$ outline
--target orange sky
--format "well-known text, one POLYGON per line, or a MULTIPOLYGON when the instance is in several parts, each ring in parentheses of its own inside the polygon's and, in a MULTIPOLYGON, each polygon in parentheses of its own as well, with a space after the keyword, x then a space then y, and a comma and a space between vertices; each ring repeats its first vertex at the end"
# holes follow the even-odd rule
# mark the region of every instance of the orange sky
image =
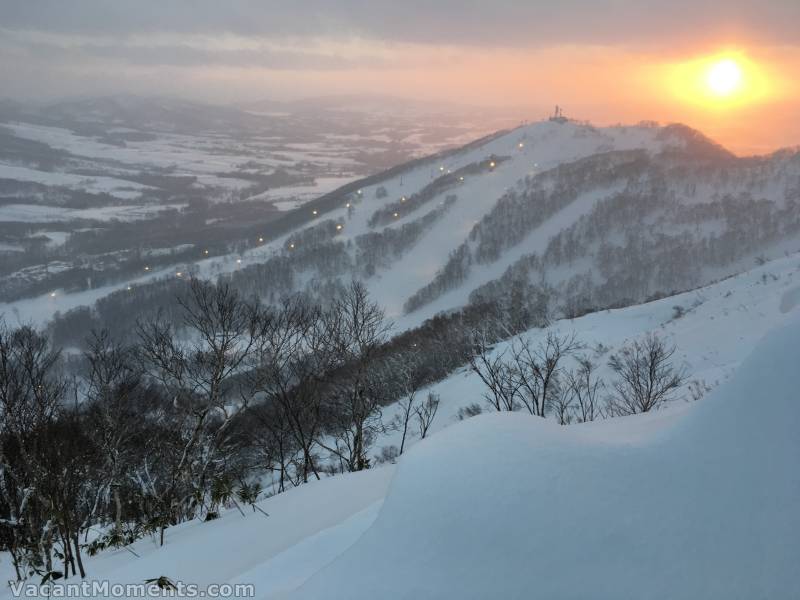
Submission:
POLYGON ((321 95, 378 94, 503 108, 516 118, 541 119, 558 102, 570 116, 600 124, 642 121, 683 122, 700 130, 741 155, 800 145, 800 0, 636 0, 561 0, 557 3, 541 0, 452 0, 422 1, 305 0, 301 3, 266 0, 187 0, 126 2, 42 0, 12 5, 0 24, 0 95, 26 99, 115 93, 170 94, 201 100, 236 103, 266 98, 282 100, 321 95), (732 102, 710 101, 694 73, 706 58, 732 54, 746 66, 743 90, 732 102))
POLYGON ((288 90, 308 94, 383 94, 429 100, 503 107, 521 118, 539 119, 557 103, 564 106, 569 116, 602 124, 648 120, 685 123, 697 128, 739 154, 763 153, 787 146, 800 146, 800 89, 795 78, 800 72, 800 49, 793 47, 748 47, 740 43, 720 43, 668 54, 636 51, 604 46, 554 46, 542 49, 443 47, 379 44, 370 49, 370 42, 361 42, 358 53, 371 53, 384 59, 379 66, 303 71, 224 67, 196 69, 188 85, 199 90, 213 82, 222 93, 218 99, 226 101, 241 95, 243 87, 252 90, 288 90), (743 88, 732 103, 709 101, 690 79, 698 77, 695 65, 715 56, 733 56, 749 66, 743 88))

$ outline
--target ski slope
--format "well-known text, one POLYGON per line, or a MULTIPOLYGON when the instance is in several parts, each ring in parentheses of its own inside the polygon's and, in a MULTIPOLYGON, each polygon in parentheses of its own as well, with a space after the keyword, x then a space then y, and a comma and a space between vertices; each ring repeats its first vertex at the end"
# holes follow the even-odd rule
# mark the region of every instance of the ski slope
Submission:
MULTIPOLYGON (((628 126, 596 128, 589 125, 540 121, 516 128, 487 142, 449 153, 439 162, 427 162, 362 188, 358 197, 343 196, 340 208, 312 215, 309 207, 307 228, 329 218, 344 225, 338 240, 348 242, 363 234, 401 225, 423 215, 442 201, 447 194, 454 193, 459 197, 452 209, 429 230, 403 258, 365 281, 371 294, 403 328, 412 327, 439 311, 464 305, 475 286, 500 276, 507 266, 523 253, 541 249, 552 235, 592 209, 593 197, 587 197, 545 222, 516 251, 504 256, 503 260, 473 274, 463 286, 412 315, 403 315, 403 302, 415 291, 427 283, 446 263, 450 253, 462 243, 474 225, 492 210, 501 196, 523 178, 599 152, 641 149, 655 154, 667 148, 681 148, 686 141, 678 137, 664 138, 661 128, 628 126), (488 160, 492 157, 504 157, 491 172, 468 175, 459 187, 445 192, 415 212, 401 215, 387 227, 369 228, 368 220, 378 208, 418 192, 442 174, 488 160), (386 188, 386 198, 375 198, 378 187, 386 188)), ((44 324, 58 311, 89 305, 113 291, 126 288, 128 281, 94 290, 72 294, 59 294, 55 304, 49 294, 0 305, 0 314, 18 314, 23 321, 44 324)), ((198 260, 192 266, 198 277, 211 279, 260 263, 284 251, 286 240, 296 230, 238 253, 198 260)), ((176 269, 171 268, 137 277, 136 284, 174 275, 176 269)))
MULTIPOLYGON (((45 324, 56 312, 87 305, 133 283, 140 287, 155 279, 174 278, 178 272, 190 272, 211 281, 290 254, 287 238, 329 221, 341 226, 329 243, 344 245, 348 260, 356 261, 359 238, 367 234, 397 233, 401 227, 425 217, 454 194, 457 199, 415 239, 407 244, 400 257, 390 256, 367 277, 362 266, 325 274, 308 264, 295 271, 295 289, 274 289, 270 281, 262 281, 254 292, 267 296, 292 293, 313 282, 362 278, 371 295, 395 322, 398 331, 412 328, 439 313, 464 307, 475 289, 499 279, 528 256, 544 257, 552 238, 587 219, 597 205, 607 206, 621 185, 636 185, 636 179, 618 178, 613 186, 592 185, 544 217, 526 235, 488 261, 473 260, 463 279, 408 313, 403 307, 416 292, 436 281, 437 275, 449 264, 451 253, 476 242, 469 237, 476 224, 485 224, 508 191, 524 193, 539 174, 545 186, 556 168, 577 164, 573 161, 606 156, 608 152, 642 151, 657 164, 679 154, 677 169, 652 176, 666 178, 664 200, 677 200, 683 221, 669 222, 649 235, 673 235, 682 229, 686 235, 731 235, 730 226, 699 216, 721 198, 754 197, 795 219, 795 189, 800 178, 800 154, 785 153, 738 163, 711 171, 723 174, 709 183, 697 172, 690 183, 685 183, 681 172, 712 145, 698 133, 687 129, 657 127, 649 125, 597 128, 583 123, 539 121, 372 179, 358 193, 346 190, 317 206, 314 201, 290 214, 293 229, 271 238, 266 234, 248 242, 242 251, 151 271, 98 289, 74 293, 52 292, 0 306, 0 314, 14 315, 24 322, 45 324), (375 212, 419 192, 442 176, 477 164, 484 168, 463 174, 463 180, 440 191, 414 211, 398 209, 392 222, 369 226, 375 212), (495 168, 486 168, 490 161, 496 161, 495 168)), ((713 265, 701 264, 695 279, 676 288, 695 287, 748 269, 756 256, 769 260, 800 249, 796 231, 789 230, 775 242, 740 245, 747 249, 741 261, 713 265)), ((574 264, 548 264, 546 274, 531 273, 530 283, 554 287, 552 308, 557 314, 567 293, 557 287, 581 275, 600 288, 605 281, 594 260, 596 247, 574 264)), ((608 241, 613 248, 624 245, 626 232, 615 231, 608 241)), ((534 203, 524 209, 534 215, 540 207, 534 203)), ((656 288, 652 291, 671 293, 674 288, 656 288)), ((319 255, 324 255, 331 247, 320 246, 319 255)))

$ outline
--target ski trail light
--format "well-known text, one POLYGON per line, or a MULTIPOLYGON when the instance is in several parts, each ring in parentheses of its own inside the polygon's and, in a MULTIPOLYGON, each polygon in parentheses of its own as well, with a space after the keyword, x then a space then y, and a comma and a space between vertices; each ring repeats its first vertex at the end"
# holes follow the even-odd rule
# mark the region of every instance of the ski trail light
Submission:
POLYGON ((150 267, 149 266, 145 266, 144 269, 146 271, 150 271, 150 267))
POLYGON ((316 216, 318 213, 318 211, 317 210, 313 210, 312 213, 312 215, 316 216))
POLYGON ((490 161, 489 165, 490 169, 494 169, 496 165, 495 161, 490 161))
POLYGON ((399 213, 395 212, 396 213, 393 213, 394 218, 398 218, 399 217, 399 213))
POLYGON ((346 209, 347 208, 349 209, 351 206, 350 202, 349 204, 348 202, 346 205, 346 209))
POLYGON ((132 286, 128 285, 130 286, 127 286, 127 291, 131 291, 132 290, 132 286))
POLYGON ((263 237, 259 237, 258 239, 259 243, 263 243, 264 242, 264 238, 263 237))
POLYGON ((179 271, 177 272, 176 273, 176 277, 180 278, 181 276, 182 278, 183 273, 179 271))
POLYGON ((462 176, 460 176, 459 179, 460 182, 463 182, 464 181, 464 177, 462 176))
POLYGON ((207 250, 204 250, 204 255, 209 255, 209 250, 205 249, 207 250))
POLYGON ((241 264, 242 263, 242 259, 237 259, 236 262, 237 264, 241 264))
POLYGON ((341 231, 342 229, 342 225, 337 223, 336 228, 337 231, 341 231))
POLYGON ((295 248, 295 244, 294 243, 290 243, 289 246, 290 249, 294 249, 295 248))
POLYGON ((519 142, 518 146, 521 150, 522 149, 524 148, 524 144, 523 142, 519 142))
POLYGON ((357 192, 357 193, 359 196, 362 195, 363 192, 360 188, 357 192))
POLYGON ((403 202, 407 201, 406 200, 405 196, 403 196, 400 201, 403 202))
POLYGON ((440 172, 442 172, 446 169, 445 168, 444 166, 440 166, 439 169, 440 172))
POLYGON ((51 298, 55 298, 56 296, 56 292, 51 292, 50 295, 51 298))

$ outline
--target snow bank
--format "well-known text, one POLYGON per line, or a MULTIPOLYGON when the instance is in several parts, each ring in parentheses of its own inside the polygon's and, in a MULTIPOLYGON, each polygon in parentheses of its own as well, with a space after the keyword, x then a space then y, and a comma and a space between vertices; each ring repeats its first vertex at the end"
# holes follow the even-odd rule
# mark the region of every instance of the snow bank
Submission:
POLYGON ((800 371, 798 367, 800 320, 762 341, 733 378, 677 422, 647 442, 602 440, 588 428, 567 428, 520 414, 495 414, 471 419, 421 442, 403 457, 377 520, 358 542, 289 597, 299 599, 504 598, 591 599, 797 599, 796 559, 800 554, 800 402, 800 371))
MULTIPOLYGON (((146 579, 164 576, 176 581, 204 586, 229 582, 255 583, 258 593, 284 589, 293 589, 344 551, 371 522, 391 480, 393 468, 387 467, 313 482, 261 501, 259 506, 269 517, 246 506, 244 517, 235 509, 224 511, 221 518, 210 522, 193 521, 166 530, 166 544, 161 548, 153 538, 141 539, 130 547, 137 556, 124 549, 104 552, 94 557, 83 556, 90 579, 121 583, 140 584, 146 579), (266 564, 285 565, 302 550, 302 561, 274 576, 275 570, 256 568, 266 564)), ((12 577, 9 557, 4 555, 0 559, 0 576, 4 582, 12 577)), ((0 585, 0 598, 11 598, 11 588, 0 585)))

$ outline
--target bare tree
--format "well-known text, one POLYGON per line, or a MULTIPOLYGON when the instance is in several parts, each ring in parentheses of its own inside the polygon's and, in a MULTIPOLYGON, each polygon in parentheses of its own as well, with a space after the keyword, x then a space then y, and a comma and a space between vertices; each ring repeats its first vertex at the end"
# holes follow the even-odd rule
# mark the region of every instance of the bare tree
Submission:
POLYGON ((264 396, 264 402, 276 404, 282 412, 280 422, 286 425, 301 453, 300 474, 303 482, 307 482, 310 476, 319 477, 314 455, 322 425, 322 390, 323 376, 332 360, 329 339, 320 310, 308 304, 305 299, 296 296, 285 300, 276 308, 271 311, 267 329, 257 348, 257 368, 253 370, 251 387, 264 396))
POLYGON ((278 402, 265 401, 254 406, 247 412, 248 433, 251 445, 256 451, 256 464, 260 469, 276 472, 278 476, 277 487, 278 492, 285 491, 287 482, 299 483, 290 471, 290 467, 295 459, 299 449, 286 414, 278 402))
POLYGON ((532 415, 545 417, 552 403, 557 401, 559 394, 559 376, 561 372, 563 359, 581 348, 575 334, 561 336, 553 332, 548 332, 546 339, 534 345, 529 337, 520 338, 512 344, 512 354, 519 380, 520 392, 519 396, 522 403, 532 415))
POLYGON ((88 350, 84 353, 87 369, 85 376, 85 394, 86 398, 85 415, 88 431, 101 457, 102 469, 89 519, 94 518, 103 505, 108 505, 113 495, 114 510, 114 543, 119 544, 122 540, 122 507, 121 489, 127 476, 126 470, 131 467, 132 452, 146 408, 143 402, 144 397, 143 374, 139 366, 134 349, 120 345, 113 340, 107 330, 93 332, 88 341, 88 350))
POLYGON ((564 387, 566 391, 571 397, 571 403, 575 419, 578 423, 589 422, 603 417, 603 411, 601 393, 605 386, 602 380, 595 375, 595 366, 587 356, 577 358, 578 368, 566 373, 564 387))
POLYGON ((369 467, 368 451, 377 434, 384 430, 381 414, 381 407, 383 403, 383 388, 378 359, 380 348, 387 338, 392 325, 385 318, 383 310, 369 298, 367 290, 361 282, 353 281, 325 315, 327 336, 332 348, 333 363, 328 380, 328 388, 331 394, 328 407, 334 424, 335 445, 326 444, 326 448, 340 459, 347 470, 358 471, 369 467))
POLYGON ((488 389, 484 396, 489 404, 497 411, 514 411, 519 405, 519 393, 521 385, 516 368, 504 360, 506 351, 498 352, 488 343, 486 335, 482 332, 476 332, 473 340, 475 352, 469 357, 469 363, 471 370, 475 372, 488 389))
POLYGON ((30 571, 44 576, 53 572, 53 545, 57 535, 62 540, 64 556, 72 556, 72 550, 80 556, 80 547, 72 548, 77 539, 72 534, 72 521, 64 523, 66 500, 56 499, 53 490, 62 482, 46 463, 55 443, 52 434, 68 390, 68 382, 60 371, 60 353, 52 349, 47 338, 28 326, 10 329, 0 320, 0 500, 6 514, 0 523, 7 531, 8 547, 18 579, 25 579, 30 571))
POLYGON ((440 402, 440 398, 437 394, 429 393, 425 401, 418 406, 415 410, 420 438, 425 439, 437 413, 440 402))
POLYGON ((421 357, 416 353, 401 354, 400 360, 392 363, 390 368, 395 372, 397 381, 404 398, 398 401, 399 410, 390 426, 401 432, 401 441, 398 456, 403 454, 408 435, 411 419, 415 412, 417 405, 416 397, 420 386, 417 374, 422 362, 421 357))
POLYGON ((552 394, 553 398, 550 404, 552 410, 559 424, 563 425, 567 425, 572 423, 574 416, 574 395, 572 389, 568 386, 559 385, 557 391, 552 394))
POLYGON ((676 350, 675 346, 667 346, 661 338, 654 333, 650 333, 641 341, 637 340, 624 348, 618 353, 611 356, 609 365, 619 378, 613 384, 614 393, 610 401, 610 410, 616 415, 626 415, 647 412, 670 400, 675 391, 686 381, 687 374, 683 368, 676 367, 671 363, 676 350))
MULTIPOLYGON (((172 400, 169 427, 177 432, 180 439, 175 461, 165 457, 171 464, 168 479, 155 495, 155 501, 160 506, 161 520, 159 524, 161 544, 167 524, 193 515, 195 501, 202 503, 219 467, 224 465, 222 451, 232 452, 227 434, 234 415, 246 405, 249 394, 240 394, 241 401, 236 402, 231 391, 234 380, 249 363, 266 329, 266 320, 258 310, 225 285, 219 286, 193 279, 190 283, 188 298, 178 300, 184 312, 184 332, 178 331, 170 324, 158 320, 138 325, 140 356, 144 370, 168 392, 172 400), (178 341, 182 333, 188 341, 178 341)), ((157 490, 148 468, 141 475, 150 491, 157 490)))

